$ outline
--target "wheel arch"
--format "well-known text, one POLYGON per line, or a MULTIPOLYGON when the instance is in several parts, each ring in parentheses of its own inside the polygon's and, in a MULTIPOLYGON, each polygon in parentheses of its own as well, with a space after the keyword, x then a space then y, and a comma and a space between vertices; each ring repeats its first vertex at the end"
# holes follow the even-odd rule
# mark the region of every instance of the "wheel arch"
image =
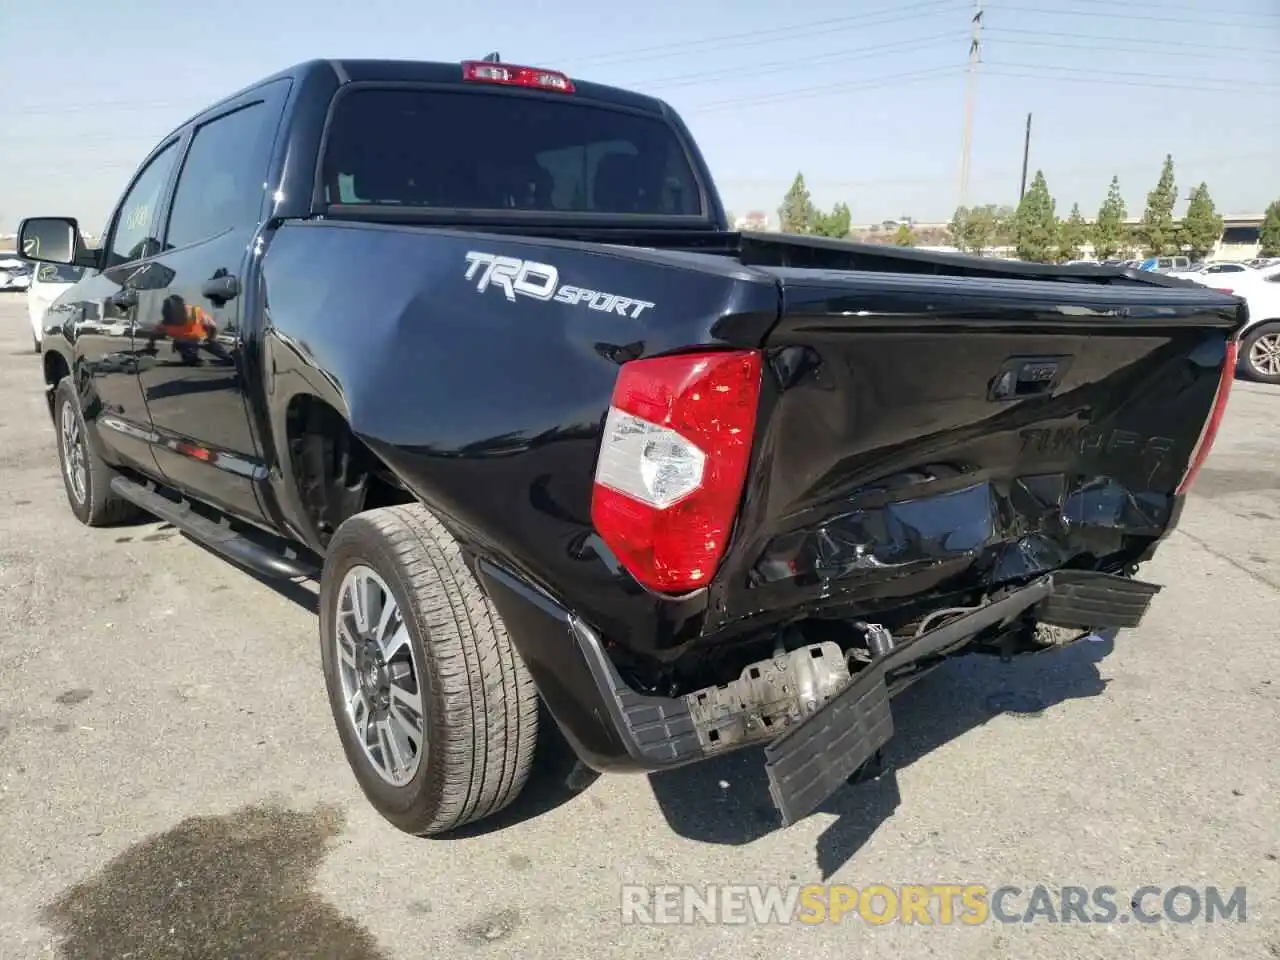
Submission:
POLYGON ((42 357, 43 374, 46 387, 46 403, 51 419, 54 414, 54 394, 59 382, 71 374, 71 362, 69 357, 57 346, 44 350, 42 357))
POLYGON ((349 414, 322 395, 304 390, 291 396, 282 406, 279 460, 280 479, 283 485, 282 506, 291 524, 302 528, 294 534, 322 554, 337 528, 352 515, 376 508, 422 502, 461 543, 466 539, 455 525, 432 504, 423 501, 353 427, 349 414))

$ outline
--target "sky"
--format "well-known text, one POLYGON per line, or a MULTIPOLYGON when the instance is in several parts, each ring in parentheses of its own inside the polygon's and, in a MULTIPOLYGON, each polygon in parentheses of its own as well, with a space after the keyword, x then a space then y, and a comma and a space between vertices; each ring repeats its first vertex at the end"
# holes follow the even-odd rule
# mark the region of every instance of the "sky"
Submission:
MULTIPOLYGON (((0 233, 11 233, 24 215, 76 215, 87 232, 98 233, 138 163, 163 135, 210 102, 293 63, 321 56, 457 61, 498 51, 504 61, 566 70, 571 76, 659 95, 679 112, 699 142, 728 209, 739 215, 758 209, 773 215, 797 172, 802 172, 817 205, 849 204, 855 224, 906 216, 925 222, 949 220, 958 200, 974 0, 659 0, 611 5, 603 0, 486 0, 472 4, 431 0, 39 0, 0 0, 0 59, 7 81, 0 105, 0 233)), ((1260 213, 1280 192, 1280 0, 990 0, 984 3, 974 86, 968 203, 1017 203, 1027 113, 1031 113, 1030 175, 1042 168, 1063 217, 1076 202, 1087 217, 1095 212, 1117 174, 1131 215, 1139 215, 1167 152, 1174 158, 1180 201, 1202 180, 1223 213, 1260 213)))

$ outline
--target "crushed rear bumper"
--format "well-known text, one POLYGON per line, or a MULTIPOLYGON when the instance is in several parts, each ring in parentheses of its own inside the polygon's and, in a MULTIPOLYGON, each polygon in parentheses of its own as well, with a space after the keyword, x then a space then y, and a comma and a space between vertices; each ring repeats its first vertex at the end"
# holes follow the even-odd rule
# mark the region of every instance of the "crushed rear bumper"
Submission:
MULTIPOLYGON (((893 735, 891 698, 911 683, 923 662, 960 650, 981 633, 1029 616, 1045 624, 1084 631, 1137 627, 1161 587, 1124 577, 1087 571, 1060 571, 1040 578, 990 603, 880 652, 837 693, 773 737, 764 750, 770 792, 785 824, 790 825, 814 810, 884 746, 893 735)), ((510 574, 482 561, 478 572, 557 723, 584 762, 598 771, 656 771, 682 766, 761 742, 758 738, 717 746, 708 742, 706 724, 691 706, 702 690, 685 697, 656 697, 629 688, 605 651, 605 643, 588 624, 510 574)))

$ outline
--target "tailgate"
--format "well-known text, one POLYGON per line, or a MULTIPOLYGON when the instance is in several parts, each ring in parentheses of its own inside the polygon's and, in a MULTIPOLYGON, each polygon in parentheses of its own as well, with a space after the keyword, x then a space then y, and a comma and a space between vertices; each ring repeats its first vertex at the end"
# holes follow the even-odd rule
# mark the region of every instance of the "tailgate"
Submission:
POLYGON ((751 471, 734 539, 713 591, 720 625, 768 608, 837 616, 848 606, 865 613, 912 601, 978 592, 1066 566, 1106 569, 1135 558, 1174 522, 1178 491, 1215 404, 1227 348, 1245 317, 1235 300, 1202 288, 1122 286, 1042 280, 967 278, 774 268, 782 284, 784 311, 765 342, 775 375, 766 379, 751 471))

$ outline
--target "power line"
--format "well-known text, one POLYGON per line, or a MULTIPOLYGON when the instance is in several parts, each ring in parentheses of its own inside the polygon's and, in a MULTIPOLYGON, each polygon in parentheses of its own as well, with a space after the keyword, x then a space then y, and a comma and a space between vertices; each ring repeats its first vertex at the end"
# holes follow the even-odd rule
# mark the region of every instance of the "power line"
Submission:
POLYGON ((1055 37, 1093 41, 1111 41, 1116 40, 1128 43, 1139 43, 1152 45, 1161 48, 1171 46, 1190 47, 1251 55, 1264 54, 1275 55, 1280 54, 1280 47, 1272 48, 1244 47, 1233 45, 1210 44, 1197 41, 1136 37, 1131 35, 1113 36, 997 26, 992 28, 992 32, 1044 37, 1055 37))
POLYGON ((198 98, 192 98, 188 100, 170 101, 140 101, 130 99, 116 100, 86 101, 54 107, 36 105, 14 110, 0 111, 0 116, 57 115, 92 112, 105 108, 111 108, 131 112, 141 110, 180 108, 187 109, 189 104, 198 110, 201 103, 209 102, 198 98))
MULTIPOLYGON (((1208 9, 1202 6, 1159 2, 1152 4, 1144 4, 1126 3, 1124 8, 1136 11, 1183 11, 1209 15, 1214 17, 1223 16, 1231 16, 1251 18, 1256 17, 1280 17, 1280 11, 1238 11, 1215 9, 1208 9)), ((1115 8, 1114 0, 1069 0, 1074 3, 1115 8)))
MULTIPOLYGON (((554 60, 557 65, 578 64, 605 65, 616 62, 638 62, 696 55, 687 48, 710 45, 733 48, 802 39, 813 33, 827 34, 914 21, 948 8, 958 11, 965 9, 963 0, 921 0, 907 5, 892 5, 858 15, 824 19, 765 29, 713 36, 661 45, 620 50, 586 57, 554 60), (874 17, 884 14, 890 14, 882 20, 874 17)), ((54 106, 31 105, 0 111, 0 115, 11 116, 42 114, 56 115, 95 111, 106 107, 131 111, 155 109, 199 108, 206 100, 202 98, 184 98, 177 100, 138 101, 134 99, 107 99, 54 106)), ((804 62, 803 58, 793 58, 792 63, 798 66, 804 62)))
MULTIPOLYGON (((1192 19, 1168 17, 1164 16, 1105 12, 1098 12, 1091 10, 1075 10, 1062 7, 1049 8, 1043 7, 1032 7, 1003 3, 1001 9, 1024 13, 1049 16, 1078 16, 1099 19, 1134 20, 1146 23, 1167 23, 1188 24, 1204 28, 1209 25, 1204 19, 1192 19)), ((1239 30, 1255 29, 1254 25, 1230 23, 1213 23, 1215 27, 1239 30)), ((1083 0, 1072 0, 1072 2, 1083 2, 1083 0)))
POLYGON ((1051 77, 1040 74, 1005 71, 997 68, 987 70, 988 75, 1011 78, 1046 81, 1068 81, 1074 84, 1085 84, 1173 90, 1188 93, 1231 93, 1243 96, 1254 95, 1274 97, 1274 92, 1270 90, 1241 89, 1237 86, 1226 85, 1218 86, 1190 86, 1179 83, 1171 84, 1113 79, 1103 76, 1083 74, 1068 77, 1062 76, 1051 77))
POLYGON ((1189 42, 1185 44, 1204 52, 1196 52, 1185 50, 1158 50, 1127 45, 1133 43, 1151 42, 1160 45, 1161 41, 1143 41, 1139 39, 1102 37, 1083 34, 1060 34, 1029 30, 1015 30, 1007 28, 991 28, 986 32, 999 40, 1009 34, 1036 36, 1069 37, 1089 41, 1088 43, 1063 43, 1059 40, 1035 40, 1023 39, 1019 36, 1008 39, 1011 45, 1041 47, 1054 49, 1111 51, 1127 53, 1149 54, 1163 58, 1179 58, 1210 59, 1221 62, 1225 54, 1235 54, 1263 58, 1280 57, 1280 50, 1264 50, 1255 48, 1221 47, 1189 42), (1115 41, 1122 42, 1125 46, 1113 46, 1115 41))
MULTIPOLYGON (((859 18, 857 22, 822 30, 821 36, 858 29, 860 34, 874 27, 917 21, 923 16, 934 16, 945 11, 941 8, 949 7, 957 12, 964 8, 952 0, 930 0, 929 5, 932 9, 926 12, 877 20, 859 18)), ((795 40, 808 40, 818 34, 804 33, 782 37, 770 32, 754 39, 715 43, 713 49, 716 53, 725 49, 772 45, 795 40)), ((626 55, 607 62, 592 63, 592 67, 607 66, 616 63, 629 64, 695 56, 712 51, 688 51, 667 49, 662 52, 643 55, 626 55)), ((806 59, 799 55, 795 60, 796 67, 802 67, 806 59)))
POLYGON ((855 16, 848 16, 703 38, 555 61, 560 64, 596 64, 686 56, 689 47, 713 45, 718 49, 727 46, 749 46, 758 42, 769 43, 804 38, 805 33, 818 32, 825 34, 838 30, 857 29, 919 19, 920 13, 930 13, 946 7, 961 9, 961 5, 954 0, 923 0, 905 5, 890 5, 878 10, 867 11, 855 16), (886 20, 867 19, 883 14, 893 14, 886 20), (800 36, 786 37, 781 34, 799 31, 800 36), (655 52, 656 57, 636 56, 655 52), (911 11, 918 11, 908 16, 900 16, 911 11), (747 39, 750 43, 736 43, 747 39))
MULTIPOLYGON (((723 79, 742 80, 745 74, 754 77, 763 73, 782 72, 796 73, 797 63, 796 58, 792 57, 783 60, 753 63, 748 67, 737 67, 624 83, 619 85, 636 89, 651 89, 655 87, 682 86, 694 83, 713 82, 723 79)), ((960 35, 954 31, 922 38, 839 50, 832 53, 804 58, 804 66, 841 61, 853 56, 869 57, 884 54, 898 54, 916 49, 923 49, 941 42, 954 42, 960 35)))
POLYGON ((742 97, 713 102, 682 112, 683 114, 694 115, 742 105, 762 105, 770 103, 778 103, 867 89, 875 89, 901 82, 910 82, 931 77, 954 76, 959 74, 959 65, 946 65, 938 67, 885 76, 880 78, 844 83, 827 84, 754 97, 742 97))
MULTIPOLYGON (((684 48, 694 45, 714 44, 717 49, 747 47, 803 39, 820 27, 823 35, 856 29, 862 31, 874 27, 917 21, 923 16, 936 14, 949 7, 957 12, 965 8, 959 0, 926 0, 890 9, 896 15, 881 19, 868 19, 866 15, 810 22, 781 28, 718 36, 654 47, 647 47, 567 61, 555 61, 559 67, 572 63, 606 65, 616 62, 645 62, 697 55, 684 48), (802 31, 793 36, 781 36, 785 32, 802 31)), ((0 116, 57 115, 87 112, 110 108, 131 112, 160 109, 196 110, 204 101, 194 98, 190 100, 168 100, 144 102, 129 100, 102 100, 51 107, 35 105, 13 110, 0 111, 0 116)), ((793 58, 789 62, 794 69, 809 61, 805 58, 793 58)))
MULTIPOLYGON (((662 45, 636 48, 557 62, 584 64, 602 64, 666 59, 689 55, 688 48, 713 44, 718 48, 747 46, 801 39, 812 32, 824 34, 918 20, 925 15, 948 8, 958 11, 964 7, 955 0, 924 0, 905 6, 889 6, 860 15, 824 19, 765 29, 720 35, 662 45), (892 14, 878 21, 875 16, 892 14)), ((37 105, 1 111, 0 115, 16 116, 72 114, 110 108, 131 112, 164 109, 195 109, 205 102, 199 98, 139 102, 130 98, 87 101, 53 107, 37 105)), ((1204 27, 1205 21, 1055 8, 1028 7, 1002 0, 996 0, 999 8, 1023 12, 1156 22, 1187 23, 1204 27)), ((1194 41, 1110 37, 1064 32, 995 27, 997 34, 1011 33, 1032 36, 1050 36, 1103 42, 1115 40, 1166 46, 1189 46, 1207 50, 1215 47, 1194 41)), ((1280 17, 1280 12, 1213 11, 1215 15, 1280 17)), ((1241 47, 1217 47, 1222 50, 1249 54, 1280 54, 1277 50, 1241 47)), ((1156 6, 1128 9, 1175 10, 1193 10, 1198 8, 1160 3, 1156 6)), ((812 61, 808 58, 794 58, 788 61, 775 61, 770 67, 799 66, 812 61)), ((1113 0, 1070 0, 1070 2, 1111 6, 1113 0)), ((684 74, 679 79, 692 81, 696 74, 684 74)), ((676 83, 663 79, 649 83, 676 83)), ((716 71, 727 76, 733 71, 716 71)))
MULTIPOLYGON (((1180 74, 1165 74, 1108 70, 1106 71, 1088 71, 1087 76, 1106 77, 1133 77, 1151 79, 1181 81, 1178 86, 1183 89, 1193 90, 1204 89, 1203 84, 1232 84, 1226 89, 1240 89, 1241 83, 1237 80, 1227 80, 1221 76, 1215 77, 1191 76, 1180 74)), ((1080 73, 1078 68, 1041 64, 1010 63, 1001 61, 991 61, 989 66, 997 68, 1009 68, 1021 70, 1053 70, 1080 73)), ((1280 89, 1280 82, 1248 81, 1248 86, 1240 92, 1256 91, 1259 87, 1280 89)), ((1075 76, 1058 78, 1046 77, 1041 79, 1063 79, 1075 81, 1075 76)))

